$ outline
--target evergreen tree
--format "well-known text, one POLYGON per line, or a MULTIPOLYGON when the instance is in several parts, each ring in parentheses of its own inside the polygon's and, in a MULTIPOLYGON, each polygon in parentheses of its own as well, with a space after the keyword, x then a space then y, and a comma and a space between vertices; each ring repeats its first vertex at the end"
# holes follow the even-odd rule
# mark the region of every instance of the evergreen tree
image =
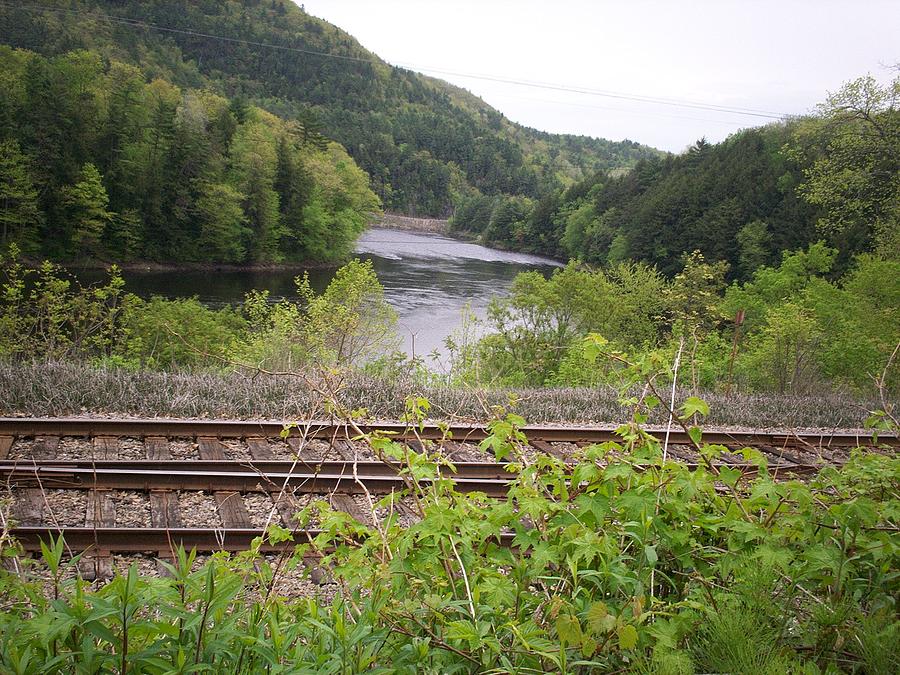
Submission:
POLYGON ((18 144, 15 140, 0 141, 0 231, 4 248, 11 242, 16 242, 21 250, 32 251, 38 246, 38 227, 42 216, 38 203, 38 194, 30 177, 26 159, 22 153, 18 144))
POLYGON ((276 262, 282 257, 278 247, 282 233, 279 208, 279 196, 274 187, 276 164, 275 143, 270 130, 260 122, 248 120, 236 132, 231 148, 232 166, 239 190, 244 194, 243 206, 250 234, 246 242, 248 258, 254 262, 276 262))
POLYGON ((93 164, 89 163, 83 167, 79 182, 62 190, 71 229, 71 239, 74 253, 95 256, 101 253, 104 232, 113 215, 108 211, 109 199, 103 184, 100 172, 93 164))
POLYGON ((242 262, 245 258, 244 241, 249 233, 245 225, 246 220, 242 206, 245 196, 226 184, 204 183, 196 207, 197 215, 200 223, 199 248, 202 258, 226 262, 242 262))

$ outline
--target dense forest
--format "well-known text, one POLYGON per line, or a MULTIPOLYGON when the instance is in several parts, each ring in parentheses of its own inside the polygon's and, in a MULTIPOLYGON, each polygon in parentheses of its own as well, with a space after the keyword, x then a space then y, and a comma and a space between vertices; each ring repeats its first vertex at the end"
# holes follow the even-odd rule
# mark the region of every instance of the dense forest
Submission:
POLYGON ((5 94, 0 100, 0 192, 3 247, 15 243, 21 251, 63 260, 88 259, 233 262, 331 261, 345 257, 379 205, 366 176, 340 146, 299 122, 285 120, 236 98, 230 100, 206 90, 183 89, 159 77, 149 81, 137 67, 105 59, 93 51, 76 51, 48 59, 29 51, 0 47, 0 78, 5 94))
POLYGON ((576 136, 546 134, 514 124, 471 94, 444 82, 386 64, 336 27, 309 15, 289 0, 204 1, 166 0, 126 3, 109 0, 58 1, 0 6, 0 42, 55 57, 77 49, 92 49, 106 58, 140 67, 147 80, 160 78, 184 89, 207 89, 233 99, 244 100, 338 141, 368 174, 386 209, 417 215, 447 215, 462 196, 471 194, 540 196, 600 170, 627 168, 642 158, 662 155, 657 151, 630 141, 615 142, 576 136))
POLYGON ((536 201, 515 197, 474 196, 461 200, 452 223, 458 231, 479 234, 486 242, 604 266, 631 259, 651 264, 670 277, 682 270, 684 255, 698 249, 708 260, 728 263, 727 278, 747 280, 759 266, 777 264, 783 252, 808 246, 821 238, 840 252, 835 271, 846 271, 854 254, 877 249, 888 255, 897 254, 897 176, 900 171, 900 115, 894 106, 898 84, 880 89, 870 77, 851 83, 822 106, 817 116, 738 132, 721 143, 711 144, 702 139, 681 155, 640 160, 632 171, 616 176, 603 171, 536 201))
POLYGON ((474 197, 461 203, 453 221, 458 230, 481 233, 486 240, 508 246, 549 252, 560 259, 575 258, 595 264, 615 263, 630 258, 654 264, 671 276, 681 268, 680 254, 698 249, 712 260, 727 260, 736 272, 751 272, 758 265, 776 260, 778 252, 815 242, 815 210, 795 192, 802 179, 802 166, 782 155, 782 148, 792 135, 788 125, 774 125, 741 132, 716 145, 701 140, 682 155, 640 161, 632 171, 617 177, 600 172, 534 203, 517 198, 474 197), (735 246, 735 238, 744 227, 741 239, 759 247, 751 261, 745 247, 735 246))

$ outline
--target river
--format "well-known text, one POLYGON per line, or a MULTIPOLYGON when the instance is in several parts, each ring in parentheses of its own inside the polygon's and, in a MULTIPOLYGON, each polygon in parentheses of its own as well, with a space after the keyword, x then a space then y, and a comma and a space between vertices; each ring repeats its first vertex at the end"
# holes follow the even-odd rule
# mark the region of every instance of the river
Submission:
MULTIPOLYGON (((461 326, 464 307, 468 305, 475 316, 483 318, 491 298, 507 292, 515 275, 526 270, 537 270, 548 275, 559 263, 543 257, 497 250, 435 234, 426 234, 382 228, 374 228, 365 232, 357 242, 356 257, 371 260, 385 291, 385 297, 398 313, 398 331, 403 351, 424 357, 436 350, 441 356, 436 363, 428 361, 429 365, 440 365, 446 355, 444 339, 461 326)), ((253 289, 269 289, 271 299, 295 298, 294 283, 295 271, 141 271, 129 270, 124 273, 126 289, 143 297, 157 295, 173 298, 197 296, 199 300, 211 306, 242 302, 245 292, 253 289)), ((312 285, 321 291, 330 280, 334 270, 313 269, 309 271, 312 285)), ((89 282, 98 279, 98 274, 77 275, 89 282)))

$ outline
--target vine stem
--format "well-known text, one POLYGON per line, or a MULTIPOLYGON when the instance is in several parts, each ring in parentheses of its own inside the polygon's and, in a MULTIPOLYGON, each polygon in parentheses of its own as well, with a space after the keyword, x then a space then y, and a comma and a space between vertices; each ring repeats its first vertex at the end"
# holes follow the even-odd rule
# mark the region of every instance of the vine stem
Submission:
POLYGON ((476 614, 470 586, 467 573, 464 565, 458 552, 452 537, 450 537, 450 541, 451 547, 460 567, 465 585, 470 610, 473 622, 476 620, 476 614))
MULTIPOLYGON (((673 367, 673 377, 670 401, 669 410, 669 417, 663 447, 662 457, 664 464, 667 459, 667 452, 671 430, 674 419, 675 400, 678 374, 681 357, 685 342, 683 336, 681 336, 678 351, 676 355, 673 367)), ((658 513, 659 499, 659 494, 657 494, 656 508, 658 513)))
MULTIPOLYGON (((662 453, 662 461, 664 466, 667 459, 667 453, 671 430, 674 419, 675 402, 678 373, 681 357, 685 342, 683 334, 680 338, 678 350, 676 354, 673 366, 673 377, 669 409, 669 417, 665 435, 662 453)), ((662 489, 666 483, 664 481, 657 490, 655 505, 655 515, 658 515, 662 489)), ((655 566, 651 569, 650 582, 650 597, 653 597, 655 582, 655 566)))

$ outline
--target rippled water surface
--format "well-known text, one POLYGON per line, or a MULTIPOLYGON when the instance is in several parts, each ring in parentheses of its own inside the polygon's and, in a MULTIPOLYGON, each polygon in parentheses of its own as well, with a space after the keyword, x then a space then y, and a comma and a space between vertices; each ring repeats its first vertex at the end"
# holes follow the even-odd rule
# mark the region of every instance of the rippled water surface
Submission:
MULTIPOLYGON (((365 232, 358 242, 356 254, 359 259, 371 259, 389 302, 398 311, 401 346, 407 353, 426 355, 435 350, 444 351, 444 339, 460 326, 463 308, 468 304, 477 316, 483 316, 491 297, 506 293, 515 275, 524 270, 537 270, 547 273, 558 263, 541 257, 495 250, 437 235, 376 228, 365 232)), ((196 297, 211 306, 239 302, 249 289, 268 289, 273 299, 295 297, 293 280, 298 272, 278 271, 178 271, 153 272, 127 271, 125 275, 127 289, 142 296, 196 297)), ((309 270, 310 278, 315 288, 324 289, 333 274, 333 270, 309 270)))

